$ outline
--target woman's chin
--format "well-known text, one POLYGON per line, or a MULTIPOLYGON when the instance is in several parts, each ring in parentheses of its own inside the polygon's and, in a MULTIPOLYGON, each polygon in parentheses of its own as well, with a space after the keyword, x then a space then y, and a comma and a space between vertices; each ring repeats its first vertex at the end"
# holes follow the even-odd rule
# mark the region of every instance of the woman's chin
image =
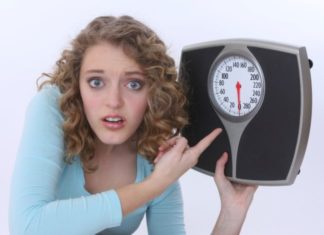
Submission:
POLYGON ((130 137, 123 137, 119 136, 121 137, 112 137, 98 138, 101 143, 101 144, 108 145, 121 145, 129 142, 130 141, 130 137))

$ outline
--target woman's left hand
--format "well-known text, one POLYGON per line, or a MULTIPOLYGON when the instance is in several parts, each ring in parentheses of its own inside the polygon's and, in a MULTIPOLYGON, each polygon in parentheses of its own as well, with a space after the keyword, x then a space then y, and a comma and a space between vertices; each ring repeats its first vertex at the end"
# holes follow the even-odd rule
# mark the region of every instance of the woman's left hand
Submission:
POLYGON ((224 173, 225 165, 228 159, 227 153, 224 153, 218 160, 216 164, 216 169, 214 177, 215 182, 217 186, 219 192, 221 203, 221 210, 216 224, 212 234, 233 235, 239 234, 255 192, 258 186, 254 185, 249 185, 238 183, 232 182, 227 179, 224 173))
POLYGON ((247 210, 251 203, 255 192, 258 186, 254 185, 250 185, 232 182, 227 179, 224 173, 225 165, 228 159, 228 154, 224 153, 218 160, 216 165, 216 169, 214 179, 218 189, 223 209, 228 210, 235 206, 235 211, 239 210, 237 209, 247 210))

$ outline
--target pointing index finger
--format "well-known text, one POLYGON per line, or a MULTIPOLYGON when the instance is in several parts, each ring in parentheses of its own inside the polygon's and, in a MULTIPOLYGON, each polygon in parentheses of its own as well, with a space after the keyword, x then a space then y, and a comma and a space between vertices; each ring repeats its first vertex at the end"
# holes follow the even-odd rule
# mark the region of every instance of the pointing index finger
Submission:
POLYGON ((197 159, 201 154, 214 140, 222 131, 222 129, 220 128, 218 128, 214 130, 209 134, 199 141, 196 145, 191 148, 191 151, 195 154, 193 155, 197 155, 197 159))

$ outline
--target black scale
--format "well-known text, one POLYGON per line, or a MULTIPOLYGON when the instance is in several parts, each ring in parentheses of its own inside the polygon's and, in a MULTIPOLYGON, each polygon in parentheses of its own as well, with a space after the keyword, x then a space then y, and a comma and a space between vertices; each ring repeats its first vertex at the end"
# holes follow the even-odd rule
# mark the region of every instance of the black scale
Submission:
POLYGON ((233 181, 244 183, 264 185, 288 185, 293 183, 300 170, 307 144, 310 126, 312 101, 310 68, 312 64, 308 58, 305 47, 299 47, 266 41, 234 39, 195 44, 185 47, 182 52, 180 67, 180 78, 187 84, 188 89, 190 125, 185 128, 182 134, 188 139, 190 146, 195 145, 198 141, 215 128, 219 127, 223 128, 223 132, 205 151, 194 168, 199 171, 210 175, 214 174, 216 160, 226 151, 229 155, 229 160, 224 173, 233 181))

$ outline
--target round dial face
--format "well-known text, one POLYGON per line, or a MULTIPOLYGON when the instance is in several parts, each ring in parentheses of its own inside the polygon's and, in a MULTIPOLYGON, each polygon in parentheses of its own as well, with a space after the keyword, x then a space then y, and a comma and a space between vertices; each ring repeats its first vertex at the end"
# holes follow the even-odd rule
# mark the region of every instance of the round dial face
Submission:
POLYGON ((212 101, 215 106, 220 112, 226 116, 241 117, 248 115, 257 108, 263 99, 264 93, 264 83, 262 71, 256 63, 244 56, 238 55, 229 55, 222 58, 214 63, 209 79, 209 94, 212 101))

